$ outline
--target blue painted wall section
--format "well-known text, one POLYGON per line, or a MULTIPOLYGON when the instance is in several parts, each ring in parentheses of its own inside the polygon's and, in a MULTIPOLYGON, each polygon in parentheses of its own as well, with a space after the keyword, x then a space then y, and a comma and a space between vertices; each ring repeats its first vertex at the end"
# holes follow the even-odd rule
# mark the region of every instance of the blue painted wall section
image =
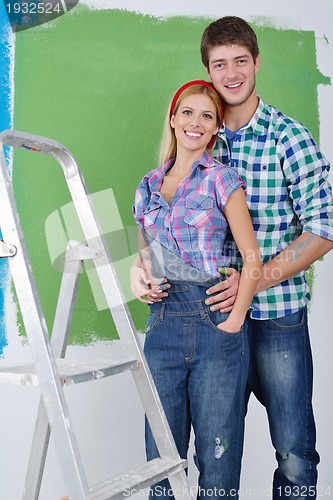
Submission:
MULTIPOLYGON (((10 69, 11 59, 11 40, 12 34, 8 19, 3 2, 0 2, 0 64, 1 70, 0 93, 0 130, 2 131, 11 127, 11 112, 10 108, 11 90, 11 73, 10 69)), ((7 337, 4 306, 5 301, 4 300, 8 282, 8 264, 7 259, 0 259, 0 358, 3 358, 3 349, 7 344, 7 337)))

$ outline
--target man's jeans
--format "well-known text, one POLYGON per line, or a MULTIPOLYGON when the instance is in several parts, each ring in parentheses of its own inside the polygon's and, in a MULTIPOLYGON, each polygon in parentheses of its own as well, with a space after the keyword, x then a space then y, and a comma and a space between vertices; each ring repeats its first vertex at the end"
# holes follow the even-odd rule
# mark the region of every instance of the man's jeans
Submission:
MULTIPOLYGON (((154 303, 151 307, 147 328, 144 350, 181 458, 187 458, 191 425, 193 425, 195 437, 195 460, 199 470, 199 497, 209 499, 223 497, 238 498, 239 478, 243 443, 246 383, 248 372, 248 351, 246 325, 238 333, 230 334, 217 328, 217 324, 225 320, 228 315, 217 312, 212 313, 204 303, 207 296, 205 291, 215 283, 207 283, 203 287, 199 283, 183 282, 173 282, 167 298, 161 303, 154 303)), ((172 497, 168 480, 164 480, 151 489, 151 498, 172 497)), ((146 452, 149 460, 159 456, 148 425, 146 425, 146 452)))
POLYGON ((249 393, 252 390, 260 402, 266 407, 272 442, 276 452, 278 467, 274 474, 273 495, 274 500, 289 499, 316 499, 317 465, 319 461, 319 456, 315 448, 316 433, 312 405, 313 368, 307 321, 307 312, 305 308, 298 312, 284 317, 272 320, 248 320, 248 333, 250 349, 249 393))

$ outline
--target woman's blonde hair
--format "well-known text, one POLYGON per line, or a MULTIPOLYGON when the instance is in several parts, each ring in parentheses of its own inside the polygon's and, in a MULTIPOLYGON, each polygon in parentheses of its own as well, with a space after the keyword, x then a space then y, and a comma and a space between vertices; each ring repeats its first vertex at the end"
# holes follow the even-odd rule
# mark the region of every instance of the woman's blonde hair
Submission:
MULTIPOLYGON (((216 109, 216 117, 217 125, 221 126, 223 118, 223 107, 221 99, 211 83, 203 81, 203 83, 194 83, 190 82, 186 84, 177 91, 168 109, 166 116, 162 137, 159 155, 159 165, 163 164, 170 159, 176 156, 177 148, 177 142, 174 129, 171 125, 170 121, 172 116, 176 114, 183 99, 188 96, 198 94, 204 94, 209 96, 213 102, 216 109)), ((215 143, 216 137, 215 139, 210 141, 207 146, 208 151, 212 149, 215 143)))

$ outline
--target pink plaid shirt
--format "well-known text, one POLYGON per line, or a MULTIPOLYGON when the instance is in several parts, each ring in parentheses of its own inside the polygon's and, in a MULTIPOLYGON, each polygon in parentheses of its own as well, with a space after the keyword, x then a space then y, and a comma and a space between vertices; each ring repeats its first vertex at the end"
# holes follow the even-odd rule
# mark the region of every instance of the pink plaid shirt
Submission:
POLYGON ((160 191, 165 174, 173 165, 175 160, 171 159, 162 166, 146 174, 138 186, 133 207, 133 214, 138 224, 152 241, 159 243, 163 249, 176 256, 187 264, 214 277, 219 277, 218 268, 230 266, 230 257, 224 253, 224 243, 228 225, 227 221, 224 215, 224 208, 231 194, 240 187, 245 188, 245 183, 232 168, 221 164, 215 160, 205 151, 192 166, 192 172, 178 186, 170 205, 164 199, 160 191))

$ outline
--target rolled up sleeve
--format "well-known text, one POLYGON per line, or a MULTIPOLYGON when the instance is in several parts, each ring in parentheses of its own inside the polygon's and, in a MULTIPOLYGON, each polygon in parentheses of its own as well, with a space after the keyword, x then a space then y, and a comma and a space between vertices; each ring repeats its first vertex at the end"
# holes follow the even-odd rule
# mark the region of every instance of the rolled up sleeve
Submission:
POLYGON ((321 152, 308 130, 300 126, 289 129, 281 142, 284 150, 284 161, 283 168, 294 209, 303 227, 303 232, 310 232, 326 239, 333 241, 333 207, 332 188, 328 179, 330 167, 329 163, 321 152))

